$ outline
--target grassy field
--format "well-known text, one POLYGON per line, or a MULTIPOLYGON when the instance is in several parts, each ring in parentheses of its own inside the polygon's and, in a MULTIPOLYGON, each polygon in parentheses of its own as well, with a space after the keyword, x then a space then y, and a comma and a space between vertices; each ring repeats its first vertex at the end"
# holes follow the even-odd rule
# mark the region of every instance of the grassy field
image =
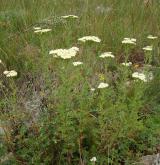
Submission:
POLYGON ((160 0, 65 0, 1 0, 0 11, 0 164, 5 165, 114 165, 122 165, 143 164, 141 158, 145 155, 151 155, 160 152, 160 38, 160 0), (89 38, 81 38, 86 36, 92 36, 89 38), (64 16, 73 15, 68 18, 64 16))

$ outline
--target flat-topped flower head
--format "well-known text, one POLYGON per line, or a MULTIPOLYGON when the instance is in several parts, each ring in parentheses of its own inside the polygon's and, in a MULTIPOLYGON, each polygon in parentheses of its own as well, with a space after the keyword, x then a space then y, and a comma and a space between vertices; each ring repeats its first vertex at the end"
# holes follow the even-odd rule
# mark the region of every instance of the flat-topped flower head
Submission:
POLYGON ((124 38, 122 42, 122 44, 127 44, 136 45, 136 39, 134 38, 124 38))
POLYGON ((37 29, 39 30, 35 30, 34 33, 41 33, 39 34, 46 33, 52 31, 52 29, 37 29))
POLYGON ((80 18, 78 16, 74 15, 68 15, 64 16, 61 16, 61 18, 68 19, 66 18, 71 18, 75 19, 80 18))
POLYGON ((7 71, 7 70, 2 73, 7 77, 13 77, 17 76, 17 72, 15 70, 7 71))
POLYGON ((73 62, 74 67, 75 66, 78 66, 83 64, 83 62, 77 61, 78 62, 73 62))
POLYGON ((127 66, 127 67, 132 65, 132 62, 126 62, 128 63, 123 62, 122 64, 123 66, 127 66))
POLYGON ((149 35, 148 34, 147 38, 153 40, 159 38, 157 36, 149 35))
POLYGON ((93 157, 89 160, 92 162, 96 162, 97 160, 97 158, 95 157, 93 157))
POLYGON ((97 43, 101 42, 101 39, 99 37, 93 36, 85 36, 83 37, 78 39, 78 41, 84 42, 89 41, 97 42, 97 43))
POLYGON ((113 52, 105 52, 103 53, 98 57, 103 58, 111 57, 109 58, 115 58, 115 56, 111 53, 113 52))
POLYGON ((78 47, 71 47, 70 49, 74 51, 77 51, 78 53, 79 49, 78 47))
POLYGON ((135 71, 132 75, 133 78, 136 78, 141 80, 145 82, 147 82, 146 75, 142 73, 136 72, 135 71))
POLYGON ((95 88, 92 88, 89 90, 94 91, 95 91, 95 88))
POLYGON ((130 41, 135 42, 138 41, 134 38, 124 38, 124 40, 132 40, 130 41))
POLYGON ((33 27, 34 30, 41 30, 41 27, 33 27))
POLYGON ((133 78, 136 78, 141 80, 145 82, 149 81, 153 79, 153 74, 154 73, 150 72, 146 74, 137 72, 134 72, 132 75, 133 78))
POLYGON ((147 46, 143 48, 143 50, 148 51, 152 51, 153 50, 153 46, 147 46))
POLYGON ((79 50, 79 48, 75 47, 71 47, 73 48, 65 49, 58 49, 52 50, 48 53, 51 54, 53 54, 53 57, 59 57, 63 59, 69 59, 75 56, 76 56, 76 55, 79 50))
POLYGON ((107 83, 103 83, 103 82, 99 84, 98 87, 99 89, 106 88, 110 85, 107 83))

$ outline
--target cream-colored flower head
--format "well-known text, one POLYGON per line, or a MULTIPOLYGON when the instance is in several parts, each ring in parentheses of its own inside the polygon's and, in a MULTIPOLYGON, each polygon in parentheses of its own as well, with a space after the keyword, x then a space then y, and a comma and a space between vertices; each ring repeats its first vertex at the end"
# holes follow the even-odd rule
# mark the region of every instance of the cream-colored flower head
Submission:
POLYGON ((33 27, 34 30, 41 30, 41 27, 33 27))
POLYGON ((145 74, 137 72, 134 72, 132 75, 133 78, 136 78, 141 80, 145 82, 147 82, 147 78, 145 74))
POLYGON ((45 33, 52 31, 52 29, 38 29, 40 30, 35 30, 34 33, 42 33, 40 34, 45 33))
POLYGON ((106 88, 110 85, 107 83, 103 83, 103 82, 99 84, 98 87, 99 89, 106 88))
POLYGON ((68 18, 73 18, 77 19, 79 17, 75 15, 67 15, 66 16, 62 16, 60 17, 65 19, 68 18))
POLYGON ((147 75, 147 80, 151 81, 151 79, 152 81, 154 77, 152 72, 150 71, 147 75))
POLYGON ((113 52, 105 52, 103 53, 98 57, 103 58, 110 57, 111 58, 115 58, 115 56, 111 53, 113 52))
POLYGON ((7 71, 7 70, 2 73, 7 77, 13 77, 17 76, 17 72, 15 70, 7 71))
POLYGON ((132 62, 126 62, 128 63, 123 62, 122 65, 125 66, 131 66, 132 64, 132 62))
POLYGON ((94 91, 95 91, 95 88, 92 88, 89 90, 94 91))
POLYGON ((0 64, 2 64, 2 60, 0 58, 0 64))
POLYGON ((89 41, 97 42, 97 43, 101 42, 101 39, 95 36, 85 36, 83 37, 78 39, 78 41, 84 42, 89 41))
POLYGON ((73 62, 74 67, 75 66, 78 66, 83 64, 83 62, 77 61, 78 62, 73 62))
POLYGON ((148 39, 152 39, 153 40, 159 38, 157 36, 149 35, 147 37, 148 39))
POLYGON ((134 38, 124 38, 124 40, 132 40, 130 41, 135 42, 138 41, 134 38))
POLYGON ((147 46, 143 48, 143 50, 148 51, 152 51, 153 50, 153 46, 147 46))
POLYGON ((58 49, 52 50, 48 53, 51 54, 53 54, 53 57, 59 57, 63 59, 69 59, 75 56, 76 56, 76 55, 79 50, 79 48, 77 47, 71 47, 73 48, 65 49, 58 49))
POLYGON ((92 162, 96 162, 97 160, 97 158, 95 157, 93 157, 89 160, 92 162))
POLYGON ((124 38, 124 41, 123 39, 122 44, 127 44, 136 45, 136 39, 134 38, 124 38))
POLYGON ((78 47, 74 47, 70 48, 71 50, 76 51, 77 51, 78 53, 79 49, 78 47))
POLYGON ((146 74, 137 72, 134 72, 132 75, 133 78, 136 78, 141 80, 145 82, 152 80, 153 80, 153 74, 154 73, 150 72, 146 74))

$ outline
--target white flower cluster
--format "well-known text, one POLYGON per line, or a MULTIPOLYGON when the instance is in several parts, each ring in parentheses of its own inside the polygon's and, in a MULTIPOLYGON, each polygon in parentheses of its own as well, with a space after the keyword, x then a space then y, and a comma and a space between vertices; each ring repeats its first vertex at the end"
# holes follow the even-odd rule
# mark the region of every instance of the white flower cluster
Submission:
POLYGON ((93 157, 89 160, 92 162, 96 162, 97 160, 97 158, 95 157, 93 157))
POLYGON ((7 77, 13 77, 17 76, 17 72, 14 70, 7 71, 7 70, 2 73, 7 77))
POLYGON ((114 58, 116 57, 111 53, 113 52, 105 52, 103 53, 98 57, 103 58, 109 57, 114 58))
POLYGON ((83 62, 77 61, 78 62, 73 62, 74 67, 75 66, 78 66, 83 64, 83 62))
POLYGON ((157 36, 149 35, 148 34, 147 38, 153 40, 159 38, 157 36))
POLYGON ((94 88, 89 89, 92 91, 93 91, 97 90, 94 88))
POLYGON ((122 44, 127 44, 136 45, 136 39, 134 38, 124 38, 122 42, 122 44))
POLYGON ((78 39, 78 41, 84 42, 89 41, 97 42, 97 43, 101 42, 101 39, 95 36, 85 36, 83 37, 78 39))
POLYGON ((76 56, 76 55, 79 50, 79 48, 77 47, 71 47, 73 48, 65 49, 59 49, 51 50, 49 53, 50 55, 53 54, 53 57, 59 57, 63 59, 69 59, 75 56, 76 56))
POLYGON ((149 81, 147 80, 152 80, 153 79, 153 75, 152 72, 148 73, 148 75, 143 74, 145 73, 134 72, 132 75, 133 78, 137 78, 145 82, 149 81))
POLYGON ((145 82, 147 82, 146 75, 142 73, 137 72, 133 72, 135 73, 132 73, 132 77, 135 78, 137 78, 145 82))
POLYGON ((128 63, 123 62, 122 64, 123 66, 127 66, 127 67, 132 65, 132 62, 128 62, 128 63))
POLYGON ((153 46, 147 46, 143 48, 143 50, 148 51, 152 51, 153 50, 153 46))
MULTIPOLYGON (((97 88, 100 89, 106 88, 110 86, 108 85, 110 84, 102 82, 100 83, 99 84, 97 88)), ((92 87, 90 90, 93 92, 97 89, 92 87)))
POLYGON ((52 29, 43 29, 40 27, 34 27, 34 33, 42 33, 40 34, 52 31, 52 29))
POLYGON ((41 27, 33 27, 34 30, 41 30, 41 27))
POLYGON ((66 19, 69 18, 73 18, 77 19, 79 17, 75 15, 67 15, 66 16, 62 16, 60 17, 66 19))
POLYGON ((101 82, 98 86, 99 89, 106 88, 110 86, 108 85, 110 84, 101 82))

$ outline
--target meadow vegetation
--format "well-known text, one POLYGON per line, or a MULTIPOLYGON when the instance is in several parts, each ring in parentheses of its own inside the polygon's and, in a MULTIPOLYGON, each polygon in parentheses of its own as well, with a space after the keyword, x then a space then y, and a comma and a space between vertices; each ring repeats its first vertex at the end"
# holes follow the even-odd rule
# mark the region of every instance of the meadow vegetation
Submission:
POLYGON ((5 165, 105 165, 122 165, 141 164, 141 156, 151 154, 160 152, 160 38, 160 4, 159 0, 148 1, 138 0, 1 0, 0 11, 0 164, 5 165))

